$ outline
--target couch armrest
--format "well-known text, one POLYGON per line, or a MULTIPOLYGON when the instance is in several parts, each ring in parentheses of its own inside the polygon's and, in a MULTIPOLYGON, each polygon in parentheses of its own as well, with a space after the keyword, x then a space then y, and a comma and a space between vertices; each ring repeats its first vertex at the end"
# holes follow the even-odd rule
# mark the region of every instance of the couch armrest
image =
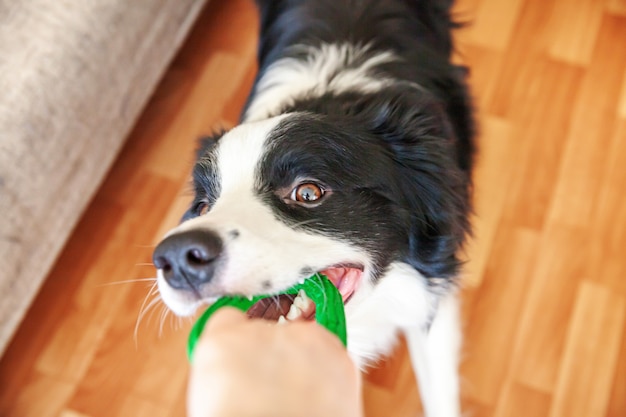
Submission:
POLYGON ((1 354, 77 221, 114 160, 126 136, 204 4, 206 0, 70 0, 61 2, 45 0, 0 0, 0 260, 0 350, 1 354))

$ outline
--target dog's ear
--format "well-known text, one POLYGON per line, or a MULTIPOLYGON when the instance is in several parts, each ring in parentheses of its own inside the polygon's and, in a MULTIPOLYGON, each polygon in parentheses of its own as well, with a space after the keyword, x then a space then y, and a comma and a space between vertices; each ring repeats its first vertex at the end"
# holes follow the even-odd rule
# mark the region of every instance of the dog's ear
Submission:
POLYGON ((196 151, 196 159, 199 160, 214 148, 226 132, 223 128, 214 132, 209 135, 203 136, 198 139, 198 143, 196 151))
POLYGON ((211 201, 213 196, 206 191, 210 188, 215 189, 218 187, 215 178, 207 167, 211 167, 212 151, 226 132, 225 130, 221 130, 202 137, 198 139, 198 145, 196 151, 196 162, 192 174, 192 181, 191 186, 194 191, 194 199, 188 209, 183 215, 180 222, 183 222, 192 218, 196 217, 203 211, 203 207, 211 201))
POLYGON ((397 189, 401 191, 401 201, 396 201, 411 228, 408 238, 408 251, 404 256, 406 261, 427 277, 449 277, 456 274, 459 266, 458 253, 469 231, 468 216, 470 209, 469 197, 470 179, 468 173, 460 168, 457 141, 452 127, 441 104, 428 94, 409 94, 405 94, 380 97, 361 108, 360 112, 369 130, 382 140, 389 149, 398 178, 397 189))

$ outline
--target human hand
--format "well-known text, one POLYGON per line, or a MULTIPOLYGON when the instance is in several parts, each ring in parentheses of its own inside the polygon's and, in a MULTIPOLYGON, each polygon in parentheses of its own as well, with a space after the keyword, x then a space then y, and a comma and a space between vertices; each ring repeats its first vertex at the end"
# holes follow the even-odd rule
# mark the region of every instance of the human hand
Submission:
POLYGON ((188 391, 188 411, 190 417, 358 417, 363 416, 359 373, 339 340, 316 322, 297 321, 279 325, 260 319, 249 319, 244 313, 232 308, 222 308, 209 320, 195 350, 188 391))

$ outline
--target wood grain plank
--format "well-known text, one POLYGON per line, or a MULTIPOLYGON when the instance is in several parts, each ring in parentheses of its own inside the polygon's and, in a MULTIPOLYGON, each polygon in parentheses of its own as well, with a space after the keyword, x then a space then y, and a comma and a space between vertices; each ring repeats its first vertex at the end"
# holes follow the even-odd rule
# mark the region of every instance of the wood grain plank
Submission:
POLYGON ((112 319, 111 311, 115 311, 123 300, 129 287, 104 285, 116 279, 124 280, 129 278, 133 265, 115 261, 126 256, 135 257, 141 249, 140 245, 145 242, 149 242, 152 236, 146 236, 141 230, 152 230, 161 220, 159 210, 147 213, 139 207, 150 203, 168 191, 173 192, 173 185, 170 181, 156 177, 148 177, 140 183, 136 195, 137 210, 127 210, 114 229, 112 239, 102 245, 104 249, 98 258, 91 259, 92 267, 85 275, 81 284, 69 302, 71 309, 66 313, 65 317, 56 324, 56 332, 36 362, 36 367, 39 371, 71 380, 76 380, 84 374, 112 319))
POLYGON ((474 300, 474 305, 470 308, 471 316, 465 330, 467 341, 463 350, 464 359, 462 373, 467 381, 465 392, 465 397, 482 404, 496 404, 508 372, 524 304, 530 283, 529 278, 538 256, 539 235, 531 230, 512 230, 503 226, 495 238, 494 245, 485 274, 485 281, 481 287, 480 297, 474 300), (489 357, 489 366, 485 366, 477 357, 489 357), (497 333, 490 331, 494 328, 501 329, 497 333))
POLYGON ((92 417, 87 415, 79 413, 73 410, 65 409, 61 411, 61 413, 57 416, 60 417, 92 417))
MULTIPOLYGON (((146 294, 145 285, 107 285, 95 293, 102 297, 100 303, 92 307, 93 311, 87 310, 88 302, 83 308, 76 311, 75 315, 87 315, 93 323, 88 327, 99 330, 99 341, 88 355, 89 359, 81 374, 82 382, 69 403, 71 409, 94 416, 113 415, 122 411, 124 395, 132 392, 132 383, 141 370, 146 360, 145 351, 138 350, 132 337, 127 337, 133 334, 141 301, 146 294), (119 372, 119 365, 124 367, 124 373, 119 372), (106 404, 114 399, 114 404, 106 404)), ((148 213, 139 208, 150 204, 161 196, 175 194, 176 188, 172 182, 155 176, 148 177, 136 195, 134 209, 129 209, 117 227, 121 235, 115 246, 100 259, 96 260, 94 268, 101 274, 94 280, 106 282, 133 279, 134 265, 115 261, 121 257, 129 259, 140 259, 150 255, 151 248, 143 243, 152 241, 152 231, 156 229, 162 220, 163 213, 159 209, 148 213), (120 254, 120 250, 125 252, 125 255, 120 254)), ((53 364, 55 358, 49 355, 42 358, 53 364)), ((58 332, 58 338, 72 337, 58 332)), ((175 373, 171 373, 172 382, 176 380, 175 373)), ((69 353, 79 354, 70 348, 69 353)), ((71 357, 63 360, 71 361, 71 357)))
POLYGON ((492 407, 472 400, 465 397, 462 401, 462 409, 463 417, 489 417, 493 416, 494 411, 492 407))
POLYGON ((22 385, 20 392, 13 398, 10 404, 3 403, 0 407, 0 415, 5 416, 36 417, 55 417, 60 411, 76 387, 75 382, 68 382, 58 378, 40 373, 34 372, 29 377, 22 385))
POLYGON ((585 230, 554 226, 542 234, 539 255, 531 279, 518 334, 512 356, 513 360, 512 376, 514 380, 530 388, 549 393, 553 391, 559 373, 561 356, 564 348, 566 332, 579 283, 586 274, 587 259, 584 255, 587 242, 585 230))
POLYGON ((550 417, 568 417, 576 415, 591 417, 604 417, 607 411, 618 356, 621 343, 621 336, 626 320, 626 298, 615 294, 607 288, 586 281, 581 284, 567 337, 566 346, 555 392, 550 417))
POLYGON ((604 163, 599 195, 594 205, 591 223, 592 243, 589 248, 593 270, 598 271, 590 278, 595 282, 600 283, 614 291, 626 296, 626 264, 624 260, 624 249, 626 245, 626 195, 626 171, 623 161, 623 157, 626 153, 626 120, 619 120, 616 125, 615 132, 611 145, 608 151, 607 159, 604 163))
POLYGON ((617 113, 619 118, 626 119, 626 72, 625 70, 621 86, 621 90, 618 108, 617 113))
POLYGON ((112 416, 121 417, 131 416, 134 417, 167 417, 169 410, 156 406, 151 402, 144 399, 133 396, 129 396, 124 398, 122 407, 117 415, 108 414, 112 416))
POLYGON ((497 408, 493 416, 498 417, 532 416, 533 417, 548 417, 551 401, 551 396, 546 393, 515 382, 510 382, 504 386, 502 398, 499 399, 497 408))
POLYGON ((508 45, 513 32, 519 11, 523 3, 523 0, 512 0, 504 2, 497 0, 482 0, 479 5, 470 31, 469 38, 473 44, 499 50, 505 49, 508 45), (497 32, 500 36, 493 36, 493 32, 497 32))
POLYGON ((577 225, 587 224, 590 220, 594 202, 598 197, 602 171, 614 132, 614 119, 619 97, 619 90, 626 65, 626 48, 615 48, 612 39, 626 39, 626 18, 605 15, 602 22, 591 62, 582 85, 573 113, 571 126, 562 164, 560 168, 558 185, 555 190, 549 216, 551 220, 564 224, 577 225))
POLYGON ((452 14, 455 18, 456 21, 467 23, 468 22, 474 22, 476 13, 480 5, 483 0, 465 0, 459 1, 453 4, 452 14))
POLYGON ((380 358, 377 362, 368 367, 363 374, 364 383, 388 390, 392 390, 396 387, 405 366, 405 362, 408 358, 408 353, 405 340, 402 336, 397 345, 387 357, 380 358))
POLYGON ((626 16, 626 0, 608 0, 607 5, 607 11, 610 13, 618 15, 626 16))
MULTIPOLYGON (((480 92, 480 94, 474 94, 475 105, 479 114, 489 116, 488 107, 493 99, 500 77, 504 63, 503 54, 504 53, 480 46, 477 46, 466 41, 465 29, 460 29, 457 36, 458 42, 458 63, 467 66, 469 73, 469 77, 468 81, 474 92, 480 92), (482 68, 476 72, 475 68, 482 68)), ((506 120, 502 118, 499 120, 506 120)))
POLYGON ((117 312, 125 312, 129 319, 112 321, 91 360, 80 385, 68 402, 68 406, 73 410, 96 417, 111 415, 120 415, 123 410, 125 398, 133 394, 133 383, 136 375, 140 373, 149 351, 149 346, 136 347, 133 338, 127 336, 133 333, 137 307, 134 303, 120 303, 117 312), (119 368, 123 366, 123 373, 119 368))
POLYGON ((519 222, 520 226, 542 230, 552 201, 552 192, 557 185, 559 170, 563 156, 564 142, 556 139, 567 133, 571 122, 571 113, 581 81, 582 73, 580 69, 545 58, 529 63, 523 68, 518 80, 522 80, 517 101, 511 108, 511 112, 507 117, 512 119, 516 135, 515 139, 516 143, 515 150, 518 163, 513 164, 514 169, 508 189, 505 211, 507 220, 519 222))
POLYGON ((89 209, 93 216, 82 219, 73 235, 73 239, 66 247, 28 312, 29 319, 22 324, 0 361, 0 410, 10 406, 31 373, 34 364, 53 338, 59 321, 70 313, 71 308, 64 297, 73 293, 80 284, 82 278, 90 268, 92 259, 99 256, 103 249, 102 245, 86 245, 81 242, 107 242, 112 240, 113 231, 108 224, 95 220, 105 218, 111 221, 119 220, 123 215, 123 209, 118 205, 105 201, 99 195, 92 203, 89 209), (63 296, 54 297, 49 294, 62 294, 63 296))
POLYGON ((478 158, 474 178, 475 183, 474 202, 476 214, 473 218, 474 237, 469 240, 464 255, 468 262, 463 274, 463 285, 470 288, 479 286, 482 279, 485 266, 490 255, 492 242, 502 215, 507 190, 509 186, 515 160, 518 156, 514 151, 513 143, 516 139, 510 124, 505 120, 496 118, 484 117, 482 126, 481 145, 483 150, 478 158))
MULTIPOLYGON (((533 81, 534 77, 527 74, 535 67, 535 62, 539 60, 546 60, 551 31, 550 20, 555 0, 525 0, 519 13, 519 17, 513 31, 513 36, 507 49, 501 52, 502 67, 496 78, 496 85, 493 91, 489 96, 485 109, 488 113, 504 118, 515 116, 520 110, 520 103, 530 92, 529 86, 533 81)), ((482 67, 481 62, 475 62, 474 70, 482 67)), ((478 98, 483 94, 478 89, 478 98)), ((527 111, 525 106, 521 106, 521 110, 527 111)), ((469 38, 467 42, 472 43, 469 38)))
POLYGON ((621 329, 622 335, 621 346, 619 349, 619 357, 615 369, 615 378, 612 384, 611 397, 606 417, 619 417, 623 416, 626 409, 626 329, 621 329))
POLYGON ((171 135, 174 139, 161 141, 165 145, 148 150, 148 163, 152 171, 159 175, 181 179, 180 172, 189 173, 191 168, 194 153, 197 146, 197 139, 203 136, 208 135, 223 128, 214 124, 216 120, 220 120, 222 111, 222 105, 215 105, 215 101, 222 103, 227 101, 239 91, 240 85, 244 80, 249 72, 250 66, 241 65, 241 58, 231 54, 220 54, 214 56, 207 63, 194 87, 194 91, 177 112, 176 116, 170 125, 164 126, 163 135, 167 136, 171 135), (212 88, 216 79, 224 79, 231 78, 234 82, 219 89, 212 88), (187 158, 171 158, 173 154, 189 155, 187 158), (208 99, 207 92, 211 92, 211 100, 208 99))
POLYGON ((187 389, 186 385, 180 388, 178 394, 178 398, 175 403, 173 407, 170 409, 170 413, 168 417, 178 417, 185 416, 187 411, 186 406, 187 393, 187 389))
POLYGON ((594 0, 578 0, 574 2, 569 0, 558 0, 552 15, 555 20, 551 26, 554 28, 551 39, 549 51, 551 56, 557 59, 574 64, 583 65, 588 65, 592 58, 595 42, 602 20, 604 5, 602 1, 594 0))
POLYGON ((155 337, 154 327, 146 327, 143 338, 138 338, 137 347, 142 357, 142 365, 140 371, 130 379, 132 394, 144 399, 148 399, 154 404, 158 404, 168 410, 174 408, 179 398, 180 391, 185 389, 187 382, 189 370, 186 361, 187 336, 191 328, 191 320, 181 320, 174 317, 170 314, 164 320, 162 335, 155 337), (148 340, 145 335, 151 333, 152 337, 148 340))
POLYGON ((379 385, 369 384, 364 384, 363 391, 365 414, 366 417, 388 417, 390 412, 393 412, 394 417, 411 417, 419 414, 421 410, 421 403, 417 394, 417 386, 411 368, 408 363, 408 360, 405 360, 400 372, 395 379, 394 384, 396 388, 393 391, 379 385))
POLYGON ((364 405, 367 417, 386 417, 391 409, 399 416, 415 416, 421 411, 421 402, 416 395, 418 388, 409 358, 405 340, 401 337, 399 343, 388 357, 384 358, 370 368, 366 369, 363 375, 363 383, 364 405), (400 397, 397 393, 403 393, 400 397))

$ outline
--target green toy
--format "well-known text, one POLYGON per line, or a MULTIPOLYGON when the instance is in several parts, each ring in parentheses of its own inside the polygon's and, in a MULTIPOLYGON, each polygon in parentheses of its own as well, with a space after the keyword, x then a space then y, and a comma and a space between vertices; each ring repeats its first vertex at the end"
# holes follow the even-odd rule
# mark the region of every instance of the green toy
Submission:
POLYGON ((341 294, 337 288, 325 275, 315 274, 307 279, 302 283, 298 284, 287 290, 278 294, 256 296, 249 298, 241 296, 227 296, 219 299, 209 307, 195 323, 190 333, 187 352, 189 360, 192 361, 195 346, 208 320, 215 311, 225 306, 235 307, 245 312, 259 300, 277 295, 296 295, 300 289, 304 290, 309 298, 316 304, 316 321, 330 331, 339 337, 344 346, 347 346, 347 339, 344 307, 341 294))

